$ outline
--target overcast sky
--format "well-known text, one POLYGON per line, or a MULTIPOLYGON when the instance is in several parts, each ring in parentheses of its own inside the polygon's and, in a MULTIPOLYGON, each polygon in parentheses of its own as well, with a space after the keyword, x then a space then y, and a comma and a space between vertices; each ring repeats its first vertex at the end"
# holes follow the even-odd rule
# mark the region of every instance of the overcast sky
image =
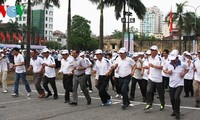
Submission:
MULTIPOLYGON (((100 12, 101 11, 97 10, 97 5, 93 4, 88 0, 71 0, 71 8, 72 16, 74 15, 78 15, 82 16, 88 20, 92 21, 91 22, 91 29, 93 34, 99 35, 99 24, 100 12)), ((54 21, 53 30, 59 30, 63 32, 65 32, 67 27, 67 16, 68 4, 68 0, 60 0, 61 7, 59 8, 54 7, 54 21)), ((115 30, 122 30, 122 24, 120 19, 117 21, 115 18, 114 9, 112 8, 105 8, 104 13, 104 35, 110 35, 115 30)), ((176 12, 176 3, 180 3, 186 1, 184 0, 141 0, 147 8, 148 7, 157 6, 164 14, 165 15, 170 11, 171 5, 172 7, 172 11, 176 12)), ((188 0, 188 5, 191 5, 195 7, 199 6, 200 4, 199 0, 188 0)), ((134 13, 132 17, 135 17, 136 19, 136 23, 131 23, 130 26, 133 26, 139 29, 139 21, 134 13)), ((7 0, 7 2, 6 4, 10 5, 14 5, 14 0, 7 0)), ((4 22, 8 20, 8 17, 4 18, 0 15, 0 19, 3 19, 4 22)), ((195 10, 187 6, 187 10, 189 11, 193 11, 195 10)), ((200 14, 200 7, 197 12, 199 16, 200 14)))

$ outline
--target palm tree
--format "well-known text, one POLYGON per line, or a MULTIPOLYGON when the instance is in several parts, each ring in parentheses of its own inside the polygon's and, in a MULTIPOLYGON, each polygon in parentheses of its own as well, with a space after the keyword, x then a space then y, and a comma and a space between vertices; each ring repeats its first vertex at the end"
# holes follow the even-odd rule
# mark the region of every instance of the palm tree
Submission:
POLYGON ((69 0, 68 3, 68 11, 67 24, 67 41, 68 49, 70 52, 71 48, 71 0, 69 0))
MULTIPOLYGON (((26 51, 27 55, 26 53, 26 58, 30 58, 30 38, 31 24, 31 0, 28 0, 27 16, 27 23, 26 38, 27 42, 26 43, 26 51)), ((59 0, 45 0, 45 7, 48 8, 48 7, 52 2, 53 4, 54 5, 58 7, 60 7, 60 5, 59 0)), ((42 2, 44 0, 33 0, 33 5, 34 3, 38 4, 42 2)), ((30 59, 26 59, 26 67, 28 67, 30 63, 30 59)))
POLYGON ((5 3, 7 1, 5 0, 0 0, 0 5, 5 3))
MULTIPOLYGON (((128 0, 104 0, 104 3, 108 6, 113 6, 115 7, 114 12, 115 10, 115 15, 117 20, 121 17, 121 13, 123 9, 123 18, 125 18, 126 12, 126 1, 128 1, 128 0)), ((133 10, 136 14, 137 16, 140 20, 144 19, 146 11, 146 7, 144 5, 141 1, 142 0, 129 0, 129 3, 128 5, 132 11, 133 10)), ((122 29, 124 34, 126 30, 126 26, 125 24, 127 23, 123 22, 123 27, 122 29)), ((124 35, 123 33, 122 43, 121 41, 121 46, 123 46, 124 42, 124 35)))
MULTIPOLYGON (((172 12, 172 21, 177 21, 177 26, 176 27, 178 28, 179 32, 179 50, 180 54, 182 50, 182 44, 181 46, 182 42, 181 40, 182 36, 182 32, 184 28, 183 24, 184 26, 184 21, 185 15, 183 10, 185 9, 183 8, 187 6, 187 1, 183 2, 185 3, 179 3, 181 4, 176 3, 176 12, 172 12)), ((166 17, 166 19, 168 19, 170 15, 170 12, 166 17)))
POLYGON ((185 52, 187 47, 186 48, 187 45, 186 40, 188 40, 188 46, 189 44, 188 49, 190 52, 191 46, 191 42, 190 38, 192 30, 194 30, 194 25, 195 17, 196 17, 194 12, 186 12, 184 15, 184 23, 183 27, 187 37, 188 38, 184 40, 184 48, 185 52))
POLYGON ((103 39, 104 35, 103 34, 104 30, 103 32, 104 24, 103 14, 104 6, 104 1, 102 0, 90 0, 91 2, 97 4, 98 2, 98 7, 96 8, 100 9, 100 31, 99 44, 99 49, 102 49, 102 51, 104 46, 103 45, 103 39))

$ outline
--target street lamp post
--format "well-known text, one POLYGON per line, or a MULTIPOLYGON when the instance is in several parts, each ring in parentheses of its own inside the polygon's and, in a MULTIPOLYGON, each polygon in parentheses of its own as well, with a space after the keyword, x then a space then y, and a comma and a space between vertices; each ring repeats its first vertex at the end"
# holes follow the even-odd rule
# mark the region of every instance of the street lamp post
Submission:
MULTIPOLYGON (((194 36, 195 43, 198 45, 198 40, 196 39, 197 27, 197 22, 196 24, 197 20, 197 11, 200 6, 200 5, 195 8, 194 6, 188 5, 186 6, 193 8, 195 11, 195 15, 194 28, 195 33, 194 36)), ((197 47, 195 51, 192 52, 196 52, 197 51, 197 47)), ((194 46, 193 47, 194 49, 194 46)))
POLYGON ((127 2, 128 6, 128 27, 127 25, 128 29, 127 27, 128 31, 128 51, 130 51, 130 29, 129 31, 130 27, 129 29, 129 23, 130 19, 129 21, 130 18, 129 18, 131 14, 130 13, 130 9, 129 11, 130 7, 129 9, 130 4, 130 0, 127 1, 128 3, 127 2))

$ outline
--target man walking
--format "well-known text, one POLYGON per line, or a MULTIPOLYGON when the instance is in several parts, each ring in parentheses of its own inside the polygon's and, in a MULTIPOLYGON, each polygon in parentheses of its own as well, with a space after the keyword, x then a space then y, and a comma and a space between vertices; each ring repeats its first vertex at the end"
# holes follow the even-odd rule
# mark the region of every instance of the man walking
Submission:
POLYGON ((106 89, 109 83, 109 70, 111 66, 110 62, 106 59, 103 57, 103 53, 102 50, 98 49, 97 49, 95 53, 97 57, 97 60, 93 69, 95 74, 97 73, 99 75, 98 79, 99 81, 98 85, 99 95, 101 99, 102 103, 102 106, 104 106, 112 104, 111 98, 109 94, 108 94, 106 89))
POLYGON ((18 89, 19 87, 19 82, 20 78, 21 78, 25 86, 27 92, 27 96, 30 96, 31 89, 28 82, 26 78, 26 73, 25 64, 24 57, 19 53, 19 49, 17 48, 13 48, 12 52, 14 56, 14 63, 13 67, 15 70, 15 76, 14 89, 14 93, 11 95, 14 97, 18 97, 19 95, 18 89))
POLYGON ((27 71, 33 70, 33 78, 35 83, 35 87, 38 93, 39 93, 38 98, 42 98, 45 97, 45 93, 43 87, 42 89, 41 83, 43 75, 44 64, 43 59, 37 56, 37 51, 34 49, 30 51, 31 55, 30 65, 27 71))
POLYGON ((73 72, 72 74, 73 66, 73 59, 69 58, 69 54, 68 50, 63 50, 61 54, 62 54, 61 67, 58 73, 63 73, 63 86, 65 90, 65 102, 63 103, 69 103, 70 101, 70 92, 72 92, 73 84, 73 72))
POLYGON ((73 78, 73 102, 68 103, 71 105, 77 105, 78 99, 77 89, 79 84, 80 84, 80 87, 85 96, 85 97, 87 101, 87 105, 90 105, 91 103, 91 98, 87 89, 85 78, 85 71, 86 67, 84 59, 79 56, 79 51, 77 50, 73 50, 72 53, 73 59, 74 57, 73 64, 74 68, 73 71, 73 75, 74 73, 73 78))
POLYGON ((122 48, 119 50, 119 54, 120 58, 119 56, 116 61, 113 65, 109 71, 111 73, 113 69, 116 69, 116 73, 117 72, 119 76, 119 80, 120 84, 119 86, 121 86, 121 93, 123 97, 123 105, 121 107, 122 109, 126 109, 129 105, 130 103, 128 95, 129 88, 129 84, 131 79, 131 76, 134 74, 133 71, 135 63, 131 58, 127 57, 127 52, 126 48, 122 48))
POLYGON ((55 68, 56 66, 54 58, 50 56, 50 51, 46 48, 45 47, 42 51, 44 57, 44 61, 45 71, 43 79, 43 86, 46 91, 47 91, 47 95, 44 97, 47 98, 50 96, 52 96, 52 94, 50 90, 49 89, 48 84, 50 83, 51 86, 54 92, 54 98, 55 100, 58 99, 57 89, 55 81, 56 75, 55 68))
POLYGON ((160 56, 158 56, 158 47, 154 45, 151 48, 151 56, 149 58, 149 72, 147 90, 147 104, 145 108, 145 110, 148 110, 152 108, 153 98, 154 87, 156 88, 158 93, 161 105, 160 106, 160 111, 162 111, 163 110, 165 106, 164 90, 163 86, 164 88, 162 81, 163 83, 162 78, 162 62, 160 56))

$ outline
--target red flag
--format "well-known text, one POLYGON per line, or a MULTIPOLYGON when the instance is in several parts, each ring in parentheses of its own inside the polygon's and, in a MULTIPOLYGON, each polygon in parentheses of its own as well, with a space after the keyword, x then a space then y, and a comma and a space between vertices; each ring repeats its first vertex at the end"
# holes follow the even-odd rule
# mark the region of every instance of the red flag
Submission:
POLYGON ((5 41, 5 37, 3 33, 4 32, 1 32, 1 36, 0 34, 2 41, 3 44, 5 41))
POLYGON ((17 44, 18 42, 17 37, 15 33, 13 33, 13 39, 17 44))
POLYGON ((10 38, 10 34, 7 32, 6 36, 7 40, 8 40, 12 39, 10 38))
POLYGON ((172 7, 170 11, 170 15, 169 22, 170 22, 169 24, 169 28, 170 34, 173 29, 173 22, 172 18, 173 20, 172 11, 172 7))
POLYGON ((20 33, 18 33, 18 37, 21 42, 23 41, 23 39, 20 33))

